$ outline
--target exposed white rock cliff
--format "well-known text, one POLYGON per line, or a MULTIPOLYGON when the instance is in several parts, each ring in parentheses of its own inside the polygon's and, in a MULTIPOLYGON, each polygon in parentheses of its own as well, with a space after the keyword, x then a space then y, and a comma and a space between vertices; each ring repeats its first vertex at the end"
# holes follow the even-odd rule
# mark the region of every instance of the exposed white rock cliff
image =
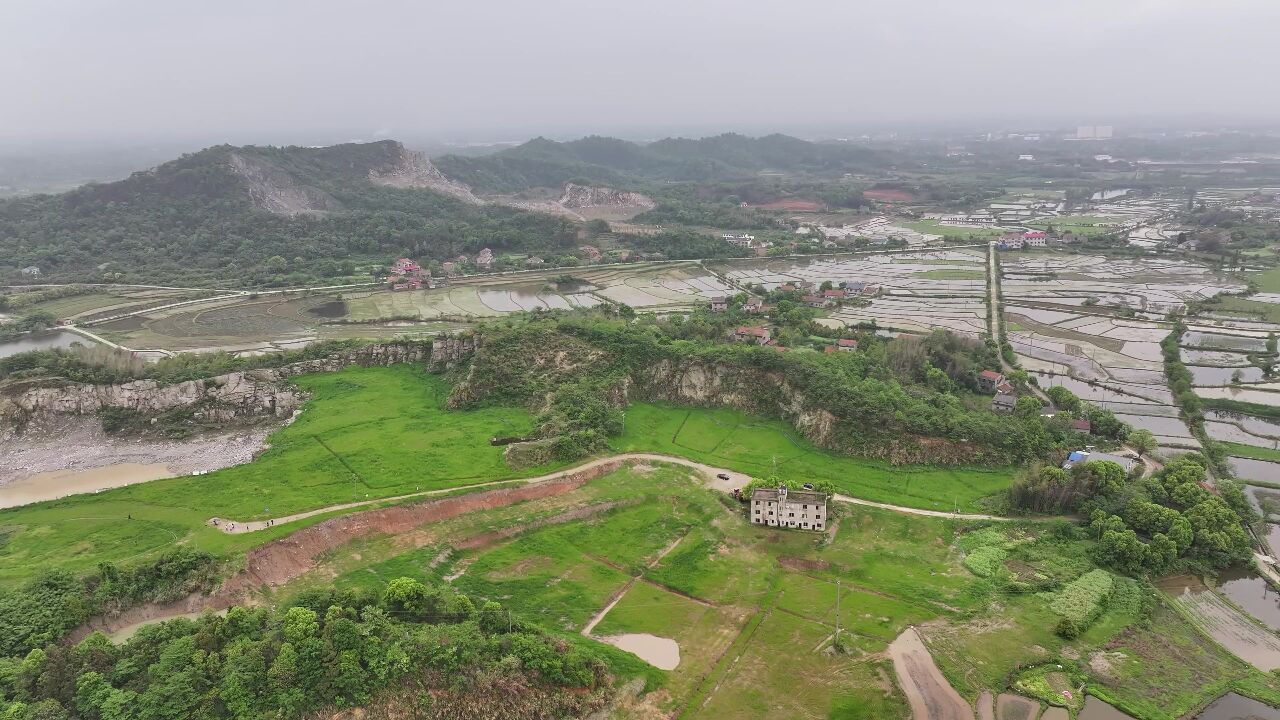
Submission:
POLYGON ((12 427, 42 414, 88 415, 107 408, 123 408, 151 415, 183 407, 198 406, 199 418, 222 421, 259 416, 287 417, 300 407, 307 395, 284 380, 295 375, 339 370, 350 365, 379 366, 405 362, 426 362, 431 351, 423 344, 395 343, 356 348, 325 358, 305 361, 277 368, 249 370, 202 379, 163 385, 153 380, 140 380, 121 384, 99 385, 68 382, 53 384, 46 379, 14 383, 6 387, 0 398, 0 426, 12 427))
POLYGON ((654 209, 658 204, 647 196, 640 193, 605 187, 596 187, 567 183, 559 203, 562 207, 575 209, 605 207, 612 207, 645 210, 654 209))
POLYGON ((484 204, 483 200, 474 195, 470 187, 463 183, 448 178, 422 153, 413 151, 401 146, 398 162, 388 168, 369 170, 369 180, 376 184, 402 188, 423 188, 446 194, 472 204, 484 204))
POLYGON ((331 196, 318 189, 297 184, 286 172, 262 163, 234 151, 228 155, 229 168, 246 181, 251 201, 260 208, 279 215, 293 216, 306 214, 315 215, 341 210, 341 204, 331 196))

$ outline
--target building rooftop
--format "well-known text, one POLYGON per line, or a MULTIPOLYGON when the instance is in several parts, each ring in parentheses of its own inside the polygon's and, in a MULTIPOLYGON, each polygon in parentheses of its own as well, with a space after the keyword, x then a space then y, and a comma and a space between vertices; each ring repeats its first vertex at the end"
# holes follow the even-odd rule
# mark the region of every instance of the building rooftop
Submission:
MULTIPOLYGON (((814 491, 800 490, 788 490, 786 494, 789 502, 824 504, 828 501, 825 494, 814 491)), ((752 494, 752 500, 777 501, 779 496, 779 489, 769 488, 756 488, 752 494)))

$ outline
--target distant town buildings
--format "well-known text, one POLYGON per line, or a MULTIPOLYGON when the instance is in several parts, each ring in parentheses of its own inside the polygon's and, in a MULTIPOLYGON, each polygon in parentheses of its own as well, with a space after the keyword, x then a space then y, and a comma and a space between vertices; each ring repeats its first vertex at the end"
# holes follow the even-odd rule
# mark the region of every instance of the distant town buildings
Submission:
POLYGON ((750 518, 752 524, 800 529, 822 530, 827 516, 827 496, 823 493, 806 490, 789 491, 785 486, 774 489, 759 488, 753 491, 751 499, 750 518))
POLYGON ((475 264, 480 270, 490 270, 492 267, 494 259, 492 251, 488 248, 484 248, 476 255, 475 264))
POLYGON ((1076 139, 1109 139, 1113 137, 1113 126, 1107 125, 1083 125, 1077 127, 1076 135, 1076 139))
POLYGON ((710 308, 711 312, 725 312, 728 308, 728 299, 724 296, 717 296, 710 299, 710 308))

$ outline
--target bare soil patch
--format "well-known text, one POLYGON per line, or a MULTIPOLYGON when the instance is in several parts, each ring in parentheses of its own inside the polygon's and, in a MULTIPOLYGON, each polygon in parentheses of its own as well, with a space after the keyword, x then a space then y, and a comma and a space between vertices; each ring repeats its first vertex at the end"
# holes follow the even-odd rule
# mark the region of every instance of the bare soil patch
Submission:
POLYGON ((901 634, 888 648, 899 682, 907 698, 914 718, 928 718, 932 720, 974 720, 973 710, 946 680, 914 628, 910 628, 901 634))

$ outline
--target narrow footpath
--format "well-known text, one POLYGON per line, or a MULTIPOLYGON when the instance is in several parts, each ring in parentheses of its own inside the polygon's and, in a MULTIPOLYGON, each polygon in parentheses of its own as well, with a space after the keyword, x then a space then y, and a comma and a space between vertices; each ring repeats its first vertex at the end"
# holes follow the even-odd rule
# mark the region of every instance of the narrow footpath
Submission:
MULTIPOLYGON (((560 479, 612 462, 658 462, 679 465, 693 469, 703 474, 710 488, 727 493, 744 486, 753 479, 750 475, 724 468, 718 468, 679 457, 652 453, 626 453, 593 459, 579 466, 532 478, 515 478, 349 503, 334 505, 266 520, 244 521, 222 518, 211 518, 208 523, 231 535, 258 531, 271 527, 327 513, 401 501, 415 498, 435 496, 508 483, 537 484, 560 479), (720 475, 728 476, 728 480, 720 479, 720 475)), ((835 494, 831 498, 836 502, 870 507, 919 516, 979 521, 1014 521, 1027 519, 978 514, 938 511, 895 505, 835 494)))

